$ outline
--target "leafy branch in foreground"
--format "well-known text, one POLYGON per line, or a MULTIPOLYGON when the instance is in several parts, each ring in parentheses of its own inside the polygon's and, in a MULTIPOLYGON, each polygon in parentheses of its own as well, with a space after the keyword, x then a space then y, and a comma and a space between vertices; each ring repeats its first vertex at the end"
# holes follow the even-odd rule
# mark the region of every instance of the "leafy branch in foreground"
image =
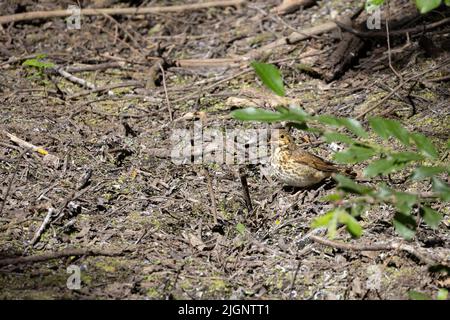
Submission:
MULTIPOLYGON (((369 138, 369 134, 359 121, 351 118, 345 118, 328 115, 311 115, 294 105, 278 107, 276 111, 272 111, 253 107, 232 111, 232 117, 244 121, 274 122, 285 121, 293 123, 296 128, 318 134, 328 143, 339 142, 348 145, 346 149, 333 155, 334 161, 343 164, 355 164, 368 162, 362 174, 367 178, 381 177, 398 172, 407 172, 407 182, 415 182, 426 179, 431 181, 432 190, 429 194, 406 192, 393 189, 384 182, 372 181, 371 185, 364 185, 338 174, 334 178, 337 182, 337 192, 323 199, 335 204, 334 208, 312 222, 312 228, 327 226, 329 237, 334 238, 338 225, 344 225, 352 236, 359 237, 363 230, 357 219, 370 206, 389 205, 397 210, 393 220, 393 225, 397 233, 407 239, 413 239, 417 226, 415 215, 420 215, 425 223, 432 228, 437 228, 443 218, 442 214, 432 208, 431 204, 437 201, 450 202, 450 186, 439 177, 443 174, 450 173, 450 167, 440 163, 439 151, 425 135, 415 132, 410 132, 397 121, 374 116, 368 120, 369 128, 383 143, 377 143, 369 138), (404 150, 400 151, 391 147, 384 142, 398 141, 404 150)), ((280 72, 274 65, 254 62, 251 65, 262 82, 277 95, 284 96, 285 92, 280 72)), ((446 147, 450 150, 450 142, 446 147)))

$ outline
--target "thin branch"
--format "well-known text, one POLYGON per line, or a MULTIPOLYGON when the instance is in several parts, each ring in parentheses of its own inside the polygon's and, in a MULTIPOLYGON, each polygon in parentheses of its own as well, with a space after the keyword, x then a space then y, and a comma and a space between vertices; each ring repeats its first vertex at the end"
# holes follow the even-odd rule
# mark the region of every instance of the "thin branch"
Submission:
MULTIPOLYGON (((227 1, 215 1, 198 3, 181 5, 140 8, 99 8, 97 9, 93 8, 81 9, 79 14, 86 16, 91 16, 107 14, 110 15, 138 15, 175 12, 190 11, 204 9, 212 7, 219 7, 238 6, 244 3, 246 0, 229 0, 227 1)), ((47 19, 57 17, 64 17, 71 16, 72 12, 69 10, 55 10, 53 11, 44 11, 28 12, 4 16, 0 16, 0 25, 12 22, 24 21, 36 19, 47 19)))
POLYGON ((173 115, 171 105, 169 98, 167 89, 166 82, 165 72, 160 62, 155 62, 158 63, 158 64, 162 74, 162 78, 165 95, 167 106, 169 113, 170 122, 171 121, 173 121, 173 115))
POLYGON ((41 262, 61 258, 65 257, 76 256, 118 256, 123 254, 123 251, 113 251, 97 249, 66 249, 58 252, 54 252, 31 256, 14 258, 9 258, 0 260, 0 266, 15 265, 19 264, 41 262))
POLYGON ((244 199, 247 207, 248 213, 249 213, 253 212, 253 208, 249 191, 247 180, 247 175, 245 172, 244 168, 240 167, 242 168, 239 168, 239 175, 242 187, 243 187, 244 199))
POLYGON ((216 225, 218 224, 217 217, 217 210, 215 198, 213 190, 211 178, 207 169, 205 168, 204 167, 203 172, 207 179, 207 185, 211 200, 211 202, 213 217, 214 225, 216 225))
POLYGON ((94 71, 103 70, 111 68, 122 68, 126 65, 124 61, 114 61, 112 62, 108 62, 104 63, 87 65, 77 66, 70 66, 65 68, 65 71, 71 73, 94 71))
POLYGON ((310 235, 308 238, 320 244, 335 248, 344 250, 357 251, 385 251, 398 250, 405 251, 409 253, 428 265, 434 265, 439 264, 444 265, 448 265, 447 263, 436 258, 432 257, 428 254, 419 251, 421 250, 410 245, 396 242, 384 243, 377 243, 369 245, 354 245, 346 243, 338 242, 330 240, 314 235, 310 235))

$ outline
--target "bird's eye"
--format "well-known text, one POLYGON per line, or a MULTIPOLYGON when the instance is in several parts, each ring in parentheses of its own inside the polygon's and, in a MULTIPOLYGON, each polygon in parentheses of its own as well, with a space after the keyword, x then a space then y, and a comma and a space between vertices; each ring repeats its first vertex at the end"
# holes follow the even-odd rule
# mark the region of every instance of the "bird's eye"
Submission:
POLYGON ((284 139, 284 135, 281 135, 280 138, 283 139, 284 139))

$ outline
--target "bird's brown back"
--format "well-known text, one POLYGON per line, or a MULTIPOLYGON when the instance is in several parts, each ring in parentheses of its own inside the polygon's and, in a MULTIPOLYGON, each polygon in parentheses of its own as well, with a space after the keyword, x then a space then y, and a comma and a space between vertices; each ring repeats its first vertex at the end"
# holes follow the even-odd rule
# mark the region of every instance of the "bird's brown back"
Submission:
POLYGON ((291 157, 292 161, 307 165, 324 172, 338 172, 341 170, 331 162, 325 160, 320 157, 295 147, 291 149, 291 157))

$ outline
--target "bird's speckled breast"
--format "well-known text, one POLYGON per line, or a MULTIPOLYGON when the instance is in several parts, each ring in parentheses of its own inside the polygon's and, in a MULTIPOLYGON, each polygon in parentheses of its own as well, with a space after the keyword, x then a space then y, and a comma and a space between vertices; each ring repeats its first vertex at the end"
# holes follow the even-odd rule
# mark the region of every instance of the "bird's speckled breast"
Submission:
POLYGON ((287 186, 301 187, 305 187, 313 185, 330 176, 330 173, 323 172, 301 163, 293 161, 288 150, 281 150, 281 148, 276 148, 271 158, 271 162, 272 174, 283 184, 287 186))

